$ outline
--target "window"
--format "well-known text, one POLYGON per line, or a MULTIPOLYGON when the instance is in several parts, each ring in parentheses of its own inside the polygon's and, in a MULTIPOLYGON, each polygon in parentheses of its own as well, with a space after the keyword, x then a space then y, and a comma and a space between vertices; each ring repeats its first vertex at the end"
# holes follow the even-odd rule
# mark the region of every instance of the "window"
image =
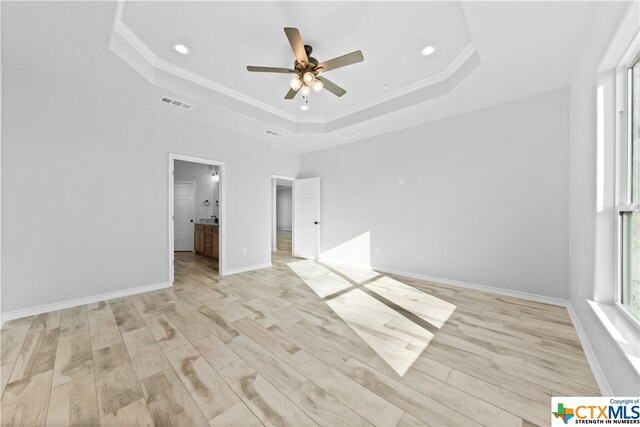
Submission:
POLYGON ((620 262, 621 274, 619 298, 619 303, 637 319, 640 319, 640 57, 637 57, 627 70, 626 111, 626 137, 622 139, 621 155, 622 163, 620 170, 620 201, 618 208, 620 215, 620 235, 621 253, 620 262))

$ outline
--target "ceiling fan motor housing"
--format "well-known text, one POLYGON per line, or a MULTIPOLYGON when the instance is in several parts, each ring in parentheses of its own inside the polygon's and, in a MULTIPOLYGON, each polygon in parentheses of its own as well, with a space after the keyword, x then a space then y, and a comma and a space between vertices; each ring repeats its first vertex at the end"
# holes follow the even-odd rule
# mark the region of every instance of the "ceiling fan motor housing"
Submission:
POLYGON ((317 59, 310 56, 313 50, 312 46, 308 45, 304 45, 305 51, 309 62, 306 66, 302 66, 296 59, 294 62, 294 69, 298 70, 301 72, 310 71, 317 75, 319 71, 315 71, 315 70, 319 64, 319 62, 317 59))

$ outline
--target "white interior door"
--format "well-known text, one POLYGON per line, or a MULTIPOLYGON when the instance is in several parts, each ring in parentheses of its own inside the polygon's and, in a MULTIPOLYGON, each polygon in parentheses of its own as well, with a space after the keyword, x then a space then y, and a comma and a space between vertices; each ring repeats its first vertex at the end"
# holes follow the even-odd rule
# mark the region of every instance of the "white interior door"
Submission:
POLYGON ((194 222, 193 224, 195 205, 195 186, 193 182, 185 183, 180 183, 176 182, 174 185, 174 251, 194 251, 194 222))
POLYGON ((309 179, 294 180, 293 187, 294 211, 293 256, 296 257, 317 259, 319 254, 320 201, 320 178, 309 178, 309 179))

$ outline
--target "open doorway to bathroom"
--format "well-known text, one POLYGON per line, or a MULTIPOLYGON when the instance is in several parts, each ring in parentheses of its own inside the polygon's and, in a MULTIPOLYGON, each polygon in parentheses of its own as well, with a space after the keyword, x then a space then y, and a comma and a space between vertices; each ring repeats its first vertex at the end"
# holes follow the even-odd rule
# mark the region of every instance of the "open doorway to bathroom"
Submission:
POLYGON ((173 284, 175 265, 192 269, 200 269, 204 274, 222 275, 224 250, 223 227, 224 215, 222 211, 224 206, 223 175, 224 163, 216 161, 170 154, 169 213, 169 242, 170 280, 173 284))
POLYGON ((293 214, 293 178, 273 175, 272 180, 272 253, 279 255, 292 256, 292 250, 293 214))

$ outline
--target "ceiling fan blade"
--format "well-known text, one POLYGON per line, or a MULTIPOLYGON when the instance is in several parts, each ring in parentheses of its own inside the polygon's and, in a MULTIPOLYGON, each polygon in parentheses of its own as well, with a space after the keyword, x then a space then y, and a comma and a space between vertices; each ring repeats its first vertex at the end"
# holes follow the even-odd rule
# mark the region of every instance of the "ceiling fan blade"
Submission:
POLYGON ((325 89, 329 91, 339 97, 340 97, 347 93, 344 89, 334 83, 323 77, 318 76, 317 79, 323 83, 325 89))
POLYGON ((251 72, 258 72, 279 73, 295 73, 296 71, 291 69, 274 67, 251 66, 246 66, 247 70, 251 72))
POLYGON ((363 61, 364 59, 362 52, 359 50, 348 54, 320 63, 317 68, 322 68, 323 73, 324 72, 342 67, 363 61))
POLYGON ((284 31, 288 39, 298 63, 302 63, 307 64, 309 61, 305 49, 304 44, 301 37, 298 29, 296 28, 285 27, 284 31))
POLYGON ((293 99, 297 94, 300 89, 296 90, 292 89, 290 89, 285 96, 284 99, 293 99))

